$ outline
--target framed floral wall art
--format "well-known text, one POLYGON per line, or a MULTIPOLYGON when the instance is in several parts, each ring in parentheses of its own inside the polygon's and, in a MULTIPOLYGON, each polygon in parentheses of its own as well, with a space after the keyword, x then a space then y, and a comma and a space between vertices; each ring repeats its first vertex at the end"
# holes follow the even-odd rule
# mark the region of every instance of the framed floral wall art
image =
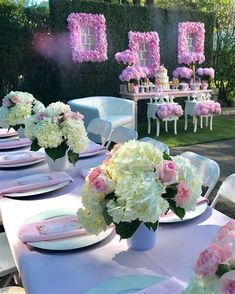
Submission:
POLYGON ((159 37, 157 32, 134 32, 130 31, 128 35, 129 39, 129 49, 137 54, 137 65, 148 68, 149 74, 150 76, 154 76, 160 65, 160 56, 159 37))
POLYGON ((198 22, 180 22, 178 26, 178 61, 181 65, 181 63, 188 64, 193 64, 197 62, 200 64, 204 62, 205 60, 204 50, 205 32, 204 23, 198 22))
POLYGON ((70 44, 72 52, 72 57, 73 61, 78 62, 89 62, 87 61, 96 62, 102 62, 107 60, 107 47, 106 28, 105 19, 104 15, 100 14, 76 13, 72 13, 67 17, 69 32, 70 30, 70 44))

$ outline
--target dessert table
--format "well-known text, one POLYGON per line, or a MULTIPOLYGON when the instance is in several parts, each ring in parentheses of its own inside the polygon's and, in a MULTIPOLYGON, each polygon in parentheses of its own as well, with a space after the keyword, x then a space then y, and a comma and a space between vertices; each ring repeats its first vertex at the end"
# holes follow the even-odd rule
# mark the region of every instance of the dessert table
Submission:
MULTIPOLYGON (((158 93, 155 91, 139 93, 131 93, 126 91, 123 84, 122 86, 121 84, 119 94, 120 94, 122 98, 129 99, 133 100, 135 103, 135 121, 136 129, 137 131, 138 121, 138 101, 141 100, 150 100, 150 104, 157 95, 158 93)), ((163 91, 163 94, 170 96, 168 97, 173 97, 177 98, 178 97, 185 98, 189 98, 193 96, 194 95, 204 95, 211 94, 213 90, 195 90, 181 91, 177 89, 170 89, 172 90, 163 91)))
MULTIPOLYGON (((21 242, 17 235, 19 229, 26 220, 35 214, 53 209, 69 208, 75 211, 81 206, 80 192, 84 179, 80 175, 79 170, 99 163, 106 155, 101 155, 80 160, 75 168, 71 166, 66 171, 75 181, 65 187, 49 193, 16 199, 4 197, 0 199, 0 204, 3 222, 10 246, 25 289, 27 294, 50 294, 54 293, 61 294, 85 293, 91 288, 115 277, 133 275, 173 276, 184 282, 188 282, 192 274, 195 262, 199 254, 209 243, 220 227, 230 220, 227 216, 209 207, 199 216, 190 220, 181 222, 161 224, 158 232, 156 248, 146 251, 136 251, 129 249, 125 240, 120 241, 118 236, 113 232, 106 238, 100 242, 88 247, 64 251, 58 251, 37 249, 21 242)), ((46 162, 28 167, 0 170, 0 184, 4 183, 22 176, 48 172, 48 168, 46 162)), ((109 292, 101 292, 104 294, 109 292)))

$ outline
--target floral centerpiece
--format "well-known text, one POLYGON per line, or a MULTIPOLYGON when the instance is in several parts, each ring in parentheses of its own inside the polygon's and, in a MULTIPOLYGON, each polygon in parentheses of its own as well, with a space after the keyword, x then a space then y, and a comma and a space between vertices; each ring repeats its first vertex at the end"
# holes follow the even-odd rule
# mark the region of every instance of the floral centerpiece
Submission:
POLYGON ((127 50, 121 52, 117 52, 115 55, 115 58, 118 63, 123 63, 125 65, 129 65, 129 66, 137 64, 139 62, 138 57, 138 55, 134 52, 129 49, 125 49, 127 50))
POLYGON ((12 127, 17 131, 21 126, 24 127, 27 118, 39 112, 43 111, 45 107, 40 101, 36 100, 32 94, 26 92, 12 91, 4 97, 2 101, 2 107, 0 107, 0 127, 8 128, 12 127))
POLYGON ((68 153, 69 161, 74 164, 76 163, 79 157, 79 153, 83 151, 87 148, 89 142, 83 121, 83 116, 78 112, 72 112, 69 106, 61 102, 55 102, 46 107, 44 111, 31 116, 26 122, 25 129, 26 134, 32 141, 31 150, 36 151, 43 147, 47 155, 54 160, 63 157, 68 153))
POLYGON ((222 227, 221 227, 216 236, 212 241, 208 247, 208 248, 201 252, 194 268, 195 274, 188 286, 183 293, 186 294, 203 294, 207 293, 210 294, 234 294, 235 292, 235 220, 231 220, 231 221, 222 227))
POLYGON ((131 238, 142 222, 150 231, 155 231, 158 226, 158 221, 161 215, 165 213, 170 209, 182 219, 186 211, 195 209, 197 201, 201 194, 201 181, 198 176, 195 168, 190 163, 188 159, 178 156, 172 158, 158 149, 148 142, 130 141, 126 143, 115 145, 108 158, 99 166, 93 169, 89 172, 81 192, 84 207, 79 209, 77 213, 79 224, 92 234, 98 234, 102 231, 106 230, 111 223, 115 224, 116 232, 123 238, 131 238))
POLYGON ((191 79, 192 75, 193 74, 192 69, 191 69, 187 67, 177 67, 173 72, 173 76, 174 78, 178 78, 180 81, 181 82, 187 82, 191 79))
POLYGON ((124 69, 119 77, 119 79, 123 82, 127 83, 127 88, 128 92, 134 92, 134 87, 135 85, 139 85, 140 80, 143 79, 147 78, 149 72, 147 67, 135 66, 129 66, 125 69, 124 69))
POLYGON ((167 104, 159 106, 155 114, 157 118, 161 119, 173 117, 179 117, 183 115, 183 110, 181 106, 181 105, 170 103, 168 104, 167 104))
POLYGON ((213 68, 212 67, 210 68, 201 68, 201 67, 196 70, 197 77, 198 76, 202 81, 202 89, 207 89, 209 85, 208 84, 212 78, 213 80, 214 78, 215 73, 213 68))
POLYGON ((196 104, 194 115, 199 116, 214 114, 218 114, 221 113, 221 107, 220 103, 210 100, 206 100, 208 101, 203 101, 196 104))

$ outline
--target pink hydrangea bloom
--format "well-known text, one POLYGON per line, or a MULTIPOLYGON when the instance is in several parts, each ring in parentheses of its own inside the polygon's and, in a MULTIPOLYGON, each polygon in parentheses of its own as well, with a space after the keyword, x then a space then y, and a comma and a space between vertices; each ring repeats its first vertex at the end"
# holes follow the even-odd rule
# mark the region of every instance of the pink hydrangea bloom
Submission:
POLYGON ((120 80, 123 81, 138 80, 142 78, 146 78, 148 75, 148 68, 144 67, 136 66, 129 66, 125 69, 124 69, 119 77, 120 80))
POLYGON ((161 164, 159 174, 160 179, 163 184, 167 184, 168 185, 176 182, 177 178, 177 168, 176 164, 173 161, 169 160, 164 160, 161 164))
POLYGON ((221 107, 219 103, 217 102, 211 101, 213 100, 207 100, 209 101, 205 101, 197 103, 197 104, 195 108, 195 112, 194 112, 196 116, 200 116, 204 115, 213 114, 213 113, 217 114, 221 112, 221 107))
POLYGON ((175 199, 175 200, 178 204, 182 204, 186 203, 189 199, 191 195, 192 192, 191 191, 187 184, 183 182, 182 182, 177 185, 177 193, 175 199))
POLYGON ((156 112, 156 117, 160 118, 158 119, 163 119, 168 117, 177 116, 179 116, 178 117, 183 115, 183 110, 181 106, 177 104, 169 104, 171 103, 159 106, 156 112))
POLYGON ((232 255, 232 251, 231 244, 228 244, 223 247, 222 247, 217 244, 213 243, 212 242, 207 249, 201 252, 197 261, 196 265, 194 269, 196 274, 202 277, 202 278, 207 277, 213 277, 215 274, 218 268, 219 264, 227 261, 231 256, 232 255))
POLYGON ((188 80, 192 77, 192 73, 193 73, 191 69, 186 67, 180 67, 176 68, 173 72, 173 77, 175 78, 188 79, 188 80))
POLYGON ((2 101, 2 106, 7 107, 9 107, 13 105, 9 99, 7 98, 3 98, 2 101))
POLYGON ((196 74, 199 76, 200 76, 205 79, 213 79, 215 74, 214 70, 211 66, 211 68, 199 68, 196 70, 196 74))
POLYGON ((116 59, 118 63, 122 63, 126 65, 133 65, 138 64, 138 57, 137 53, 130 50, 131 49, 126 49, 126 50, 121 52, 117 52, 115 55, 115 59, 116 59))

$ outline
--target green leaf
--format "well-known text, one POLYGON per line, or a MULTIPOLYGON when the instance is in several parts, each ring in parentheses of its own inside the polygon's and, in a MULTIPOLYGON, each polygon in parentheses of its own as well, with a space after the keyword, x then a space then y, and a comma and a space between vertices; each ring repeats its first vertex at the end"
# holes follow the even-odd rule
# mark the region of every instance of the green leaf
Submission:
POLYGON ((29 150, 33 151, 37 151, 41 148, 38 144, 38 143, 37 139, 34 139, 31 144, 31 149, 29 150))
POLYGON ((165 193, 161 196, 166 199, 169 199, 174 198, 177 193, 177 190, 176 185, 178 184, 173 184, 169 186, 166 188, 166 193, 165 193))
POLYGON ((182 220, 183 220, 183 218, 185 215, 185 210, 183 208, 176 206, 176 202, 174 200, 168 199, 167 200, 168 202, 171 210, 182 220))
POLYGON ((21 126, 19 123, 19 125, 9 126, 8 131, 12 128, 15 129, 16 132, 21 126))
POLYGON ((113 199, 116 200, 117 197, 114 192, 112 192, 110 193, 105 196, 106 201, 107 200, 113 199))
POLYGON ((154 223, 149 222, 145 223, 144 223, 146 227, 150 230, 153 229, 151 230, 156 231, 158 227, 158 223, 159 225, 158 221, 154 223))
POLYGON ((62 144, 55 148, 45 148, 45 151, 47 155, 55 161, 57 159, 65 156, 66 152, 68 148, 68 147, 63 141, 62 144))
POLYGON ((172 160, 170 156, 169 157, 169 153, 168 155, 164 150, 163 155, 163 159, 166 160, 172 160))
POLYGON ((105 207, 103 211, 103 216, 107 225, 110 225, 113 221, 112 217, 108 214, 107 209, 107 207, 105 207))
POLYGON ((216 275, 220 277, 227 272, 228 272, 233 269, 231 268, 230 264, 226 263, 221 263, 221 265, 220 263, 216 272, 216 275))
POLYGON ((117 224, 115 224, 116 226, 116 232, 119 236, 120 235, 121 240, 122 239, 126 239, 131 237, 135 232, 138 228, 141 223, 138 219, 131 222, 121 222, 117 224))
POLYGON ((68 153, 68 158, 71 163, 75 166, 76 163, 79 159, 79 154, 74 152, 71 150, 69 150, 68 153))

